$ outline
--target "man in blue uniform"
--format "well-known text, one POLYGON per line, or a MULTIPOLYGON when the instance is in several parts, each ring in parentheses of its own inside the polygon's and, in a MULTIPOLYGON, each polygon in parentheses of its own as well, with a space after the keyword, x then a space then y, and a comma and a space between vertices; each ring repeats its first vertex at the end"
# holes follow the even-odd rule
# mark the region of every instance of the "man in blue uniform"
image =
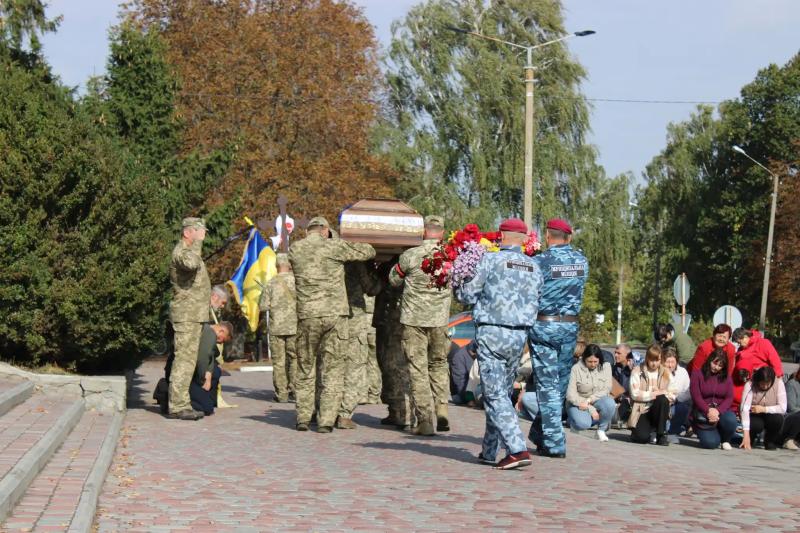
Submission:
POLYGON ((522 220, 511 218, 501 224, 502 243, 498 252, 485 254, 480 260, 474 277, 457 289, 456 296, 463 304, 474 305, 473 318, 476 324, 477 357, 484 396, 486 427, 479 461, 494 464, 501 443, 508 455, 495 466, 499 469, 510 469, 529 465, 531 460, 510 396, 514 380, 527 337, 527 329, 533 325, 537 312, 539 293, 542 286, 542 275, 533 258, 524 255, 521 250, 528 228, 522 220))
POLYGON ((578 319, 589 269, 587 260, 583 254, 571 246, 572 228, 565 220, 553 219, 546 224, 546 236, 547 250, 534 258, 544 277, 536 320, 528 332, 532 363, 537 383, 537 394, 540 410, 531 428, 530 437, 541 455, 562 458, 566 456, 566 442, 561 422, 563 404, 565 399, 579 326, 578 319))

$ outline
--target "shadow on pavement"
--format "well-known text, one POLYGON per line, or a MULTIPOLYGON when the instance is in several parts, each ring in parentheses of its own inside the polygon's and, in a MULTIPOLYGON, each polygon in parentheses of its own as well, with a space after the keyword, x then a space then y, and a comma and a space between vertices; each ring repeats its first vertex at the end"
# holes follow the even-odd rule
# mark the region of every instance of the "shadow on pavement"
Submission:
POLYGON ((357 445, 368 448, 387 450, 411 451, 472 464, 477 464, 477 460, 475 455, 463 448, 436 446, 420 441, 423 439, 436 439, 436 437, 413 437, 409 436, 405 442, 400 443, 378 442, 362 443, 357 445))
POLYGON ((242 417, 244 419, 249 419, 258 422, 265 423, 289 429, 295 432, 296 418, 296 414, 294 409, 288 410, 282 409, 280 410, 271 410, 263 415, 250 415, 242 417))
POLYGON ((266 401, 272 399, 273 394, 271 390, 253 389, 226 385, 224 381, 222 381, 223 394, 227 393, 237 396, 257 400, 262 400, 266 401))

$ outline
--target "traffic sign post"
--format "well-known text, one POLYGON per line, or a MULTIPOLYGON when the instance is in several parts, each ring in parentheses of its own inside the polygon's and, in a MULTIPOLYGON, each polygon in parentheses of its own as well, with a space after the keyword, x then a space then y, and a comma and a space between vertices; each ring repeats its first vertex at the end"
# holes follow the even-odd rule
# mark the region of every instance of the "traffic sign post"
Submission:
POLYGON ((723 305, 714 312, 713 319, 713 323, 715 327, 720 324, 727 324, 734 330, 742 326, 743 322, 743 318, 741 313, 735 306, 729 305, 723 305))
POLYGON ((686 273, 681 273, 675 280, 673 287, 673 294, 677 304, 681 306, 681 324, 682 328, 687 329, 686 322, 686 303, 688 302, 690 295, 690 287, 686 273))

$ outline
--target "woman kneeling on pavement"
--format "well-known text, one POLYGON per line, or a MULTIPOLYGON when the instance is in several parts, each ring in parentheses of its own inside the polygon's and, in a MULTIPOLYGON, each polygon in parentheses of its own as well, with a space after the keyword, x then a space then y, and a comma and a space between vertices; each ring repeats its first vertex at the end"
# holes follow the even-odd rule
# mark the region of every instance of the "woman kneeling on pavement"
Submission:
POLYGON ((598 426, 597 437, 601 442, 609 441, 606 434, 615 411, 615 403, 610 394, 612 385, 611 364, 604 364, 600 347, 595 344, 589 344, 583 352, 579 361, 572 367, 566 396, 568 407, 568 418, 571 430, 585 430, 595 425, 598 426))
POLYGON ((732 449, 730 442, 736 431, 737 421, 735 414, 731 409, 733 398, 733 383, 728 370, 729 360, 728 355, 724 348, 716 348, 706 359, 700 369, 692 371, 690 388, 693 406, 692 415, 692 426, 699 439, 701 448, 714 449, 721 445, 724 450, 732 449))
POLYGON ((630 379, 630 396, 633 403, 631 414, 628 420, 628 426, 632 431, 631 438, 632 442, 645 444, 651 441, 651 433, 655 432, 656 436, 655 444, 665 446, 669 445, 666 433, 666 425, 669 417, 670 407, 676 396, 675 387, 670 370, 662 365, 662 349, 658 344, 649 346, 643 363, 633 370, 630 379))
POLYGON ((787 408, 787 399, 786 390, 782 379, 776 379, 776 373, 772 367, 764 366, 755 371, 752 380, 745 384, 742 396, 741 409, 741 419, 744 436, 740 447, 749 450, 751 449, 751 435, 757 435, 765 430, 764 445, 765 450, 774 450, 783 443, 779 442, 785 413, 787 408))

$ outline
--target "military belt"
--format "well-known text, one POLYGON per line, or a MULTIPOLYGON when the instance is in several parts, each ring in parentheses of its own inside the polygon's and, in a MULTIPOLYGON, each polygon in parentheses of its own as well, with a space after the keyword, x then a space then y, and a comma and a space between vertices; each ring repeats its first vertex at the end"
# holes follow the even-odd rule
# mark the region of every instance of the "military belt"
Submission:
POLYGON ((553 316, 541 315, 537 315, 537 321, 552 322, 578 322, 578 317, 574 315, 559 315, 553 316))
POLYGON ((503 327, 504 328, 514 330, 525 330, 529 328, 530 326, 523 325, 521 326, 514 326, 498 324, 482 323, 476 323, 476 327, 487 326, 503 327))

